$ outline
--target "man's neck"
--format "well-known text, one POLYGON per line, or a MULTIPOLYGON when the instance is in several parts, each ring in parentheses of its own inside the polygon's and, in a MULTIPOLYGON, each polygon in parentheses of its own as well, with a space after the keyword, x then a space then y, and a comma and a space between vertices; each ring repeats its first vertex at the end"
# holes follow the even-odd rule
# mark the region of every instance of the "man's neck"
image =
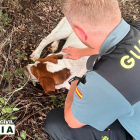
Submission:
POLYGON ((90 43, 88 44, 87 45, 92 48, 94 48, 99 51, 103 43, 111 32, 120 24, 121 20, 121 18, 119 19, 115 22, 110 23, 112 24, 106 25, 101 27, 100 32, 101 33, 97 34, 90 35, 89 40, 90 43))

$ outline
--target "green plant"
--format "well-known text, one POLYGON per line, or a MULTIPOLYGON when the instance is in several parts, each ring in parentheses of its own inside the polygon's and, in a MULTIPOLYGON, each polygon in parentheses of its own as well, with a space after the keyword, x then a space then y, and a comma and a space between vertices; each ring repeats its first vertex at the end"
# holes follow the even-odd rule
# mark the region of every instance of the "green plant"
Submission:
POLYGON ((5 77, 6 79, 10 85, 12 82, 11 77, 12 79, 12 73, 8 71, 6 71, 3 75, 4 79, 5 77))
MULTIPOLYGON (((3 77, 4 78, 8 81, 9 84, 12 84, 12 81, 14 77, 18 78, 22 75, 24 74, 24 69, 22 68, 18 68, 20 69, 17 69, 14 71, 13 72, 9 71, 4 72, 3 77)), ((24 83, 25 85, 26 79, 24 78, 20 84, 19 82, 19 86, 22 86, 24 83)), ((5 90, 10 90, 8 88, 5 90)))
POLYGON ((58 107, 64 108, 66 98, 66 94, 65 96, 62 96, 59 103, 58 107))
POLYGON ((51 103, 52 101, 53 105, 57 106, 58 104, 58 100, 56 96, 54 95, 52 95, 52 97, 50 101, 51 103))
MULTIPOLYGON (((23 53, 23 51, 21 54, 20 50, 16 49, 15 50, 17 53, 17 58, 19 61, 19 63, 22 59, 27 60, 27 53, 23 53)), ((25 43, 25 42, 24 41, 24 43, 25 43)))
POLYGON ((21 135, 22 138, 25 139, 26 139, 26 131, 23 131, 21 135))
POLYGON ((13 116, 13 112, 20 110, 19 109, 13 106, 15 106, 13 103, 11 106, 7 105, 8 99, 5 97, 1 97, 0 95, 0 107, 1 113, 0 120, 9 120, 7 119, 12 120, 13 120, 17 118, 18 117, 13 116))
POLYGON ((51 101, 53 105, 58 107, 62 107, 63 109, 65 102, 66 96, 62 96, 61 98, 56 97, 58 96, 52 95, 52 97, 50 101, 50 103, 51 101))
POLYGON ((32 81, 33 85, 36 86, 36 82, 32 81))
POLYGON ((22 41, 22 42, 25 46, 27 42, 26 41, 22 41))
POLYGON ((126 2, 126 0, 122 0, 123 4, 127 3, 126 2))
POLYGON ((0 31, 4 30, 3 29, 3 26, 0 26, 0 31))
POLYGON ((41 137, 40 139, 36 133, 35 136, 36 140, 42 140, 41 137))
POLYGON ((17 137, 18 140, 22 140, 23 139, 25 140, 26 138, 26 131, 23 131, 20 136, 21 137, 17 137), (22 138, 22 139, 21 139, 21 138, 22 138))
POLYGON ((22 68, 18 68, 20 69, 17 69, 13 72, 15 76, 19 76, 23 74, 24 73, 24 69, 22 68))
POLYGON ((19 137, 17 137, 18 140, 23 140, 19 137))
MULTIPOLYGON (((11 105, 7 102, 11 100, 12 93, 16 92, 19 90, 15 88, 18 87, 19 87, 20 90, 24 85, 26 83, 27 79, 24 75, 24 70, 23 68, 19 68, 17 69, 4 72, 3 77, 4 78, 5 78, 8 84, 8 86, 2 90, 8 93, 6 94, 11 94, 10 97, 5 95, 6 96, 2 97, 0 95, 0 108, 1 112, 0 119, 10 119, 12 120, 18 118, 14 116, 13 117, 13 112, 18 111, 18 108, 15 108, 13 104, 11 105), (15 79, 17 79, 15 80, 20 82, 17 82, 17 84, 14 83, 15 79)), ((23 57, 25 58, 27 54, 25 53, 24 53, 21 55, 19 50, 15 50, 17 51, 17 57, 19 60, 23 59, 23 57)))
MULTIPOLYGON (((12 19, 8 18, 8 14, 6 13, 2 13, 4 12, 0 11, 0 20, 2 25, 5 26, 10 25, 8 24, 12 22, 12 19)), ((2 26, 1 27, 2 29, 2 26)))

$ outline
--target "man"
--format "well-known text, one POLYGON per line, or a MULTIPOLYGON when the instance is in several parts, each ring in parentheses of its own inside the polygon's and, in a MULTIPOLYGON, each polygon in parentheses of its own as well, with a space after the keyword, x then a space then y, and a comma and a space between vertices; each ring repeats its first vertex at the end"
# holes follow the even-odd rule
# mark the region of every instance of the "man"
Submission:
MULTIPOLYGON (((139 85, 140 79, 139 75, 140 63, 139 59, 140 47, 140 32, 136 29, 128 24, 121 18, 121 14, 117 0, 67 0, 64 3, 63 11, 74 31, 81 41, 89 47, 77 57, 71 53, 65 57, 78 59, 77 58, 83 55, 90 55, 95 54, 95 51, 101 54, 107 54, 101 57, 98 57, 98 61, 93 68, 93 56, 91 56, 87 62, 88 71, 85 75, 85 82, 80 82, 77 86, 78 80, 73 81, 67 96, 64 109, 57 109, 50 111, 46 119, 44 127, 45 127, 45 132, 49 134, 51 139, 58 140, 132 140, 132 137, 127 133, 129 132, 135 139, 140 140, 140 104, 139 85)), ((68 52, 65 48, 64 52, 68 52)))

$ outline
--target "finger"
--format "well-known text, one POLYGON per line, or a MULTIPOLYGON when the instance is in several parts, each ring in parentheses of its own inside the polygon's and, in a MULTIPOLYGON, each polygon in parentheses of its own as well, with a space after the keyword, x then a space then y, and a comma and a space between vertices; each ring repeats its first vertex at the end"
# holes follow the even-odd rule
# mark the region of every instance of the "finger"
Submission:
POLYGON ((62 52, 67 53, 68 53, 68 50, 67 49, 63 49, 62 52))
POLYGON ((67 48, 62 49, 62 52, 66 50, 69 51, 75 47, 68 46, 67 48))
POLYGON ((71 55, 65 55, 65 58, 71 59, 75 59, 75 57, 71 55))
POLYGON ((68 46, 68 48, 74 48, 76 47, 68 46))
POLYGON ((69 50, 69 47, 65 47, 67 48, 63 48, 62 50, 69 50))
POLYGON ((71 55, 66 55, 63 57, 67 58, 71 58, 71 55))

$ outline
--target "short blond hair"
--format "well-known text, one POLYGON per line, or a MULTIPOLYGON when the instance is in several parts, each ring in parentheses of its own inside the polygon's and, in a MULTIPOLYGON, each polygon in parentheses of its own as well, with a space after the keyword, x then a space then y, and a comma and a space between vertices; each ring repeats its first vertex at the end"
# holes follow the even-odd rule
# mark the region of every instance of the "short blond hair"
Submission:
POLYGON ((93 26, 98 26, 100 24, 107 24, 114 20, 118 17, 117 16, 121 17, 120 9, 119 8, 118 1, 116 0, 63 0, 63 6, 62 11, 68 19, 69 20, 73 21, 71 22, 75 22, 77 21, 81 23, 82 24, 86 22, 87 23, 93 26))

